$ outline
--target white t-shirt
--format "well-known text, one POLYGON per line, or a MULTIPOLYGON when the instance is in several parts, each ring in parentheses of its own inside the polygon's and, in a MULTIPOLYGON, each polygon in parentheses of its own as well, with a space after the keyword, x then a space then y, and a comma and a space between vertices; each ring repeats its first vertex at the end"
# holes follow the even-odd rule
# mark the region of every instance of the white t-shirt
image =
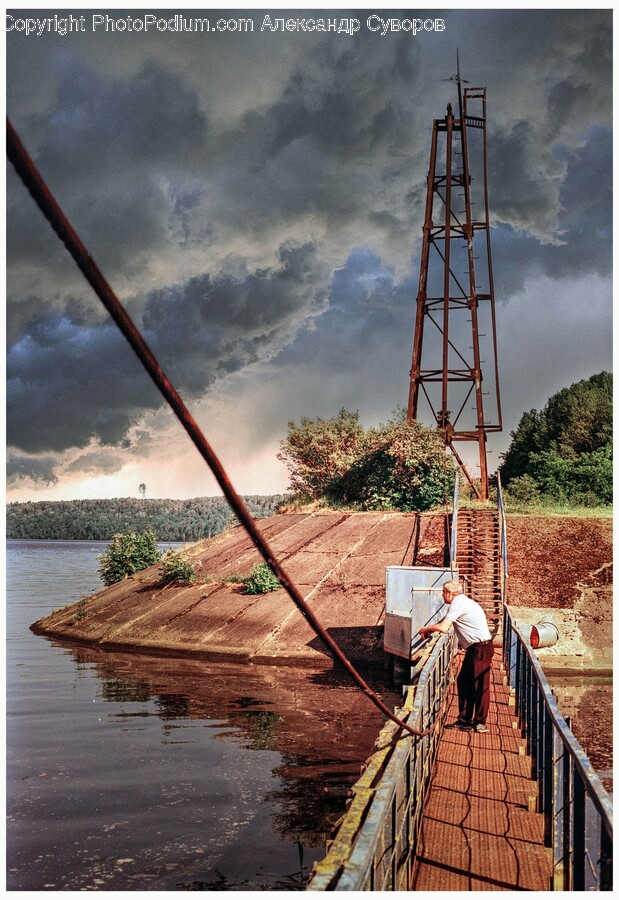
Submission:
POLYGON ((485 613, 479 604, 462 593, 455 596, 449 606, 445 618, 452 622, 458 639, 459 646, 465 649, 472 644, 491 639, 485 613))

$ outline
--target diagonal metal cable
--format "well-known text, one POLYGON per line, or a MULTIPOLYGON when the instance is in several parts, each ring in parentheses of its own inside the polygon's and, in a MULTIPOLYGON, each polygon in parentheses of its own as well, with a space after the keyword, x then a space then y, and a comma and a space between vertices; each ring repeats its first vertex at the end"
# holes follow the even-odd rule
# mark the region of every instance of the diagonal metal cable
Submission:
POLYGON ((370 687, 316 617, 260 532, 244 501, 234 488, 222 464, 156 358, 73 228, 7 118, 7 156, 43 214, 72 257, 79 268, 134 351, 205 461, 209 466, 229 504, 264 559, 274 572, 294 603, 313 629, 371 702, 402 729, 417 737, 422 737, 430 733, 437 723, 424 732, 416 731, 394 714, 370 687))

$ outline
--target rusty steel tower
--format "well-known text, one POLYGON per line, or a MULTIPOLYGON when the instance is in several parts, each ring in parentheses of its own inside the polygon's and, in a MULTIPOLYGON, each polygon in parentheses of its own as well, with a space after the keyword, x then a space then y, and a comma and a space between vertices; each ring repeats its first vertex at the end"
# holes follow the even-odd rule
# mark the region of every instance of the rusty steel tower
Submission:
POLYGON ((486 88, 464 87, 459 73, 453 77, 458 89, 458 115, 449 103, 444 118, 434 120, 430 155, 407 417, 421 420, 421 407, 430 415, 478 498, 488 499, 487 434, 502 430, 493 280, 488 205, 486 136, 486 88), (478 444, 479 476, 475 477, 455 445, 462 441, 478 444))

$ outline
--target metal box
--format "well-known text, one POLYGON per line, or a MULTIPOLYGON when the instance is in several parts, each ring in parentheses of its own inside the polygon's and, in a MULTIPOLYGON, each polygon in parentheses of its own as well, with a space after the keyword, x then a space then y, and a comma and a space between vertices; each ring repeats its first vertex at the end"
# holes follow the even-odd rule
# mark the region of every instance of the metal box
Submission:
POLYGON ((423 641, 417 633, 422 626, 440 621, 444 616, 447 610, 442 597, 442 586, 445 582, 458 579, 458 573, 451 568, 389 566, 386 570, 386 602, 384 640, 384 650, 389 653, 410 660, 412 655, 422 646, 423 641))

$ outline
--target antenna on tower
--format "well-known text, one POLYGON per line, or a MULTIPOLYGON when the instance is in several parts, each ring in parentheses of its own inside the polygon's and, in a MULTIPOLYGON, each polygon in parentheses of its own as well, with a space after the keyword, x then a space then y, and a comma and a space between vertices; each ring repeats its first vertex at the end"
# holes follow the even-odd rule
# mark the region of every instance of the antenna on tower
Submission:
POLYGON ((488 204, 486 134, 486 89, 467 86, 469 82, 461 78, 459 56, 457 52, 457 74, 448 80, 457 82, 459 115, 455 117, 450 103, 445 117, 434 120, 430 154, 407 416, 409 420, 420 418, 422 405, 431 416, 478 498, 485 501, 488 497, 488 478, 486 446, 488 432, 502 431, 493 279, 488 204), (474 479, 456 446, 462 442, 476 442, 478 447, 479 479, 474 479))

